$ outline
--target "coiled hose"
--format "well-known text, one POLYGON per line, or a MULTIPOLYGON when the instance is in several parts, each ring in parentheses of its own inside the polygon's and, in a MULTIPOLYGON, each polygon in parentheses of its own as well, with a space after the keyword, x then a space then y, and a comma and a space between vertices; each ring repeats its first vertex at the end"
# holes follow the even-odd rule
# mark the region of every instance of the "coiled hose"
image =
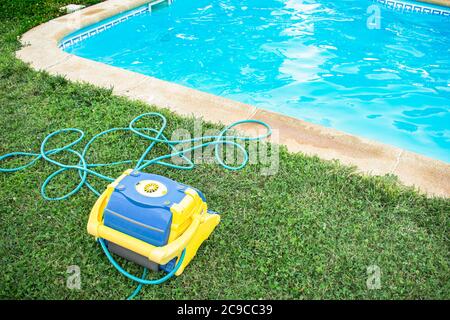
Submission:
MULTIPOLYGON (((109 129, 97 134, 87 142, 81 153, 73 149, 84 139, 85 134, 82 130, 74 128, 61 129, 53 132, 46 136, 42 142, 38 153, 22 152, 12 152, 0 156, 0 162, 11 158, 24 157, 31 158, 28 162, 20 166, 9 168, 0 167, 0 172, 11 173, 26 169, 42 159, 54 165, 58 168, 45 179, 39 191, 44 199, 52 201, 64 200, 72 196, 85 186, 98 196, 101 194, 88 182, 88 176, 92 175, 108 182, 114 182, 114 178, 106 176, 94 170, 96 168, 136 163, 134 170, 140 171, 155 164, 182 170, 191 170, 196 166, 185 154, 194 150, 213 145, 216 161, 224 168, 230 170, 241 170, 248 162, 248 152, 238 141, 242 142, 256 140, 261 140, 270 136, 272 132, 270 126, 263 121, 255 120, 244 120, 235 122, 225 128, 217 135, 205 136, 182 140, 169 140, 164 134, 167 124, 167 120, 164 115, 154 112, 142 114, 133 119, 127 127, 109 129), (118 131, 130 132, 148 141, 149 145, 137 161, 132 159, 106 163, 89 163, 85 157, 91 146, 98 138, 118 131), (46 192, 47 187, 54 178, 68 170, 76 170, 80 177, 79 183, 70 191, 60 197, 49 197, 46 192), (266 128, 266 133, 257 137, 249 137, 226 134, 233 128, 244 123, 253 123, 261 125, 266 128), (242 162, 235 166, 226 165, 221 156, 219 147, 225 145, 235 147, 243 155, 242 162), (69 134, 72 133, 79 134, 77 139, 61 147, 47 150, 47 145, 50 139, 62 134, 69 134), (161 122, 159 129, 153 128, 137 128, 136 123, 143 118, 159 118, 161 122), (64 164, 51 157, 65 152, 75 155, 79 160, 77 165, 64 164), (145 159, 157 144, 165 144, 172 152, 150 159, 145 159), (185 165, 180 165, 169 163, 162 160, 179 156, 185 161, 185 165), (177 151, 177 146, 194 142, 192 147, 177 151), (155 135, 149 135, 145 132, 150 132, 155 135)), ((154 285, 163 283, 172 277, 181 265, 185 254, 184 249, 174 269, 163 277, 155 280, 146 280, 148 268, 145 268, 141 277, 139 278, 125 271, 114 259, 110 253, 103 239, 97 239, 111 264, 124 276, 138 283, 137 287, 127 299, 133 299, 140 291, 143 285, 150 284, 154 285)))

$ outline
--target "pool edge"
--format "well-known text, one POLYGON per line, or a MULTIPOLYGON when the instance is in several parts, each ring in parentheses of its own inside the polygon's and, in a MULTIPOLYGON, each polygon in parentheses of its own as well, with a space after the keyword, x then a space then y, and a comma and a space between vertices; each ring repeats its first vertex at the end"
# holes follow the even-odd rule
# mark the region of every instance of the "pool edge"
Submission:
MULTIPOLYGON (((310 155, 316 155, 325 160, 337 159, 343 164, 356 166, 360 172, 373 175, 395 174, 403 184, 416 187, 429 195, 445 197, 450 197, 450 164, 389 145, 367 139, 252 106, 155 78, 147 76, 69 54, 58 48, 58 42, 65 36, 81 28, 150 2, 149 0, 109 0, 65 16, 59 17, 36 27, 22 35, 21 40, 23 47, 16 52, 16 56, 36 70, 46 71, 53 75, 61 75, 72 81, 86 82, 105 88, 112 88, 114 94, 141 101, 161 107, 165 107, 181 115, 191 115, 202 118, 207 121, 219 123, 226 125, 238 120, 247 119, 263 119, 279 132, 278 143, 286 146, 290 152, 300 152, 310 155)), ((247 125, 240 130, 251 135, 253 128, 247 125)))
POLYGON ((444 7, 450 7, 450 1, 448 0, 415 0, 418 2, 427 3, 435 5, 438 5, 444 7))

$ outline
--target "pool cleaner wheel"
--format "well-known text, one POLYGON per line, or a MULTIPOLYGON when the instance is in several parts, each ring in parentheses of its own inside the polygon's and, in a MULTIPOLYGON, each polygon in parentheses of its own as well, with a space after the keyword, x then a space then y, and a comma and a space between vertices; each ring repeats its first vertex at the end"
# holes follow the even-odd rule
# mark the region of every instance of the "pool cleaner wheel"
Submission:
POLYGON ((208 238, 220 221, 220 215, 208 211, 206 202, 202 193, 194 188, 174 181, 162 176, 130 170, 126 171, 112 183, 106 189, 96 202, 91 212, 87 227, 89 233, 97 238, 104 239, 110 252, 154 271, 162 270, 168 273, 175 271, 175 275, 180 275, 193 258, 201 244, 208 238), (174 269, 184 249, 184 258, 176 271, 174 269))

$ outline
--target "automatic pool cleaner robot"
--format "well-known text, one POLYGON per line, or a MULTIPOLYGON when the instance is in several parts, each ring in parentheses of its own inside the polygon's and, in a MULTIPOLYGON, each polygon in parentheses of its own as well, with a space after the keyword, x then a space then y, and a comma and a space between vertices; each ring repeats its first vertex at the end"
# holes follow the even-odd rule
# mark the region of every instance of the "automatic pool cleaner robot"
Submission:
POLYGON ((134 262, 153 271, 162 270, 170 274, 180 275, 195 255, 202 242, 206 240, 220 221, 220 215, 208 212, 204 196, 201 192, 189 186, 176 182, 165 177, 131 170, 127 170, 124 174, 111 184, 95 203, 90 215, 87 228, 89 233, 102 241, 109 251, 134 262))
POLYGON ((160 165, 176 169, 189 170, 194 168, 194 164, 185 154, 197 149, 214 146, 216 161, 223 167, 230 170, 239 170, 248 163, 248 152, 238 141, 260 140, 271 135, 271 129, 266 123, 256 120, 245 120, 236 122, 226 127, 216 136, 206 136, 184 140, 168 140, 163 133, 167 124, 166 118, 158 113, 145 113, 132 120, 128 127, 108 129, 94 136, 85 146, 80 153, 73 148, 83 140, 85 132, 73 128, 58 130, 48 135, 41 144, 39 153, 13 152, 0 156, 0 161, 18 157, 26 157, 32 159, 25 164, 17 167, 0 168, 0 172, 14 172, 25 169, 42 159, 59 168, 47 177, 41 188, 41 195, 48 200, 64 200, 75 194, 85 185, 99 197, 90 213, 87 227, 88 233, 97 239, 110 262, 121 274, 139 283, 138 288, 127 298, 131 299, 139 293, 143 285, 163 283, 174 275, 180 276, 196 254, 202 243, 208 238, 220 221, 220 216, 214 212, 209 211, 203 194, 195 188, 159 175, 142 172, 151 165, 160 165), (149 145, 138 160, 125 160, 108 163, 89 163, 86 158, 91 145, 100 137, 119 131, 130 132, 149 142, 149 145), (68 170, 76 170, 80 178, 79 184, 65 195, 53 198, 49 196, 46 191, 48 185, 53 179, 68 170), (226 134, 233 128, 241 123, 254 123, 264 126, 267 130, 265 134, 253 138, 226 134), (231 166, 223 162, 220 150, 222 146, 232 146, 243 155, 242 162, 236 166, 231 166), (118 178, 109 177, 94 170, 105 166, 128 165, 135 162, 137 166, 126 171, 118 178), (144 272, 140 278, 129 273, 120 266, 114 258, 113 254, 134 262, 144 267, 144 272), (60 134, 75 134, 80 136, 63 147, 47 150, 47 143, 60 134), (135 128, 136 122, 144 118, 158 118, 161 122, 160 128, 135 128), (90 175, 103 179, 110 183, 103 193, 98 192, 87 180, 90 175), (55 155, 67 153, 78 157, 79 161, 76 165, 65 164, 56 160, 55 155), (172 152, 151 159, 147 158, 155 146, 161 144, 167 146, 172 152), (152 280, 146 279, 148 270, 162 271, 166 274, 160 279, 152 280), (184 166, 164 161, 173 157, 181 157, 185 162, 184 166), (177 145, 195 144, 194 146, 180 150, 177 145))

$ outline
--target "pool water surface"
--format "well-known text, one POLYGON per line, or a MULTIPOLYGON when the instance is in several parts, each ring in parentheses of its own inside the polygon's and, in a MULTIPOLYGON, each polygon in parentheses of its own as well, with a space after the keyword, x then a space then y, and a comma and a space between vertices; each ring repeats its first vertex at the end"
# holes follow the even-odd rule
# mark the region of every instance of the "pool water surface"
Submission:
POLYGON ((393 145, 450 163, 450 21, 448 17, 409 13, 402 13, 379 6, 380 29, 368 27, 368 22, 376 11, 369 9, 375 3, 365 0, 206 0, 184 1, 177 0, 171 4, 133 17, 105 31, 66 48, 67 52, 86 58, 158 78, 350 133, 393 145))

